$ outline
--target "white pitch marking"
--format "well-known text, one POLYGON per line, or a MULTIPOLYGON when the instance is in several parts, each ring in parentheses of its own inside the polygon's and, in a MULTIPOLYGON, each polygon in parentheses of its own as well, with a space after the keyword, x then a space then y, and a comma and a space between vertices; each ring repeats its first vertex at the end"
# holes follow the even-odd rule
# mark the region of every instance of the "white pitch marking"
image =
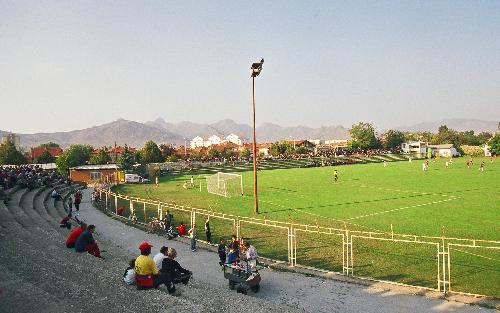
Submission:
POLYGON ((355 217, 347 219, 345 220, 352 220, 357 219, 374 216, 376 215, 390 213, 406 209, 419 207, 431 205, 445 202, 457 199, 456 197, 450 197, 450 198, 443 200, 439 201, 435 201, 427 203, 410 206, 403 207, 395 209, 388 210, 380 212, 373 213, 355 217))

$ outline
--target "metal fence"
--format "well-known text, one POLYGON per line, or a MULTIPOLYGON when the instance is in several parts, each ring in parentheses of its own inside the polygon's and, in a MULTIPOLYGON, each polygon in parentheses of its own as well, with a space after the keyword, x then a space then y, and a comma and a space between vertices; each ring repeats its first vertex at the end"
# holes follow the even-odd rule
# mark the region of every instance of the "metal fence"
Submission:
POLYGON ((210 218, 212 238, 227 237, 232 234, 252 241, 259 249, 259 255, 278 261, 286 262, 291 267, 297 266, 337 273, 358 278, 414 286, 436 290, 445 293, 453 292, 467 294, 500 297, 500 241, 443 237, 422 236, 389 232, 374 232, 323 227, 315 225, 298 224, 220 213, 212 210, 208 210, 119 194, 103 189, 96 189, 107 210, 116 213, 117 207, 123 207, 123 216, 130 218, 134 215, 139 222, 147 224, 153 217, 162 218, 168 211, 174 215, 176 224, 182 221, 196 227, 199 233, 203 233, 205 219, 210 218))

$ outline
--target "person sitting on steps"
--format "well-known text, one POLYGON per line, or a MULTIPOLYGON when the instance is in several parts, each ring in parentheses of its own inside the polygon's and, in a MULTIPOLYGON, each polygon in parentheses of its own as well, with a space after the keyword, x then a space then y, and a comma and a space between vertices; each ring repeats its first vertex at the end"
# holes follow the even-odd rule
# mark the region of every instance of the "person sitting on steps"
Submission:
POLYGON ((135 260, 137 259, 133 259, 129 261, 129 266, 125 271, 123 275, 123 280, 127 285, 131 285, 135 284, 135 269, 134 271, 135 264, 135 260))
POLYGON ((175 260, 177 253, 174 248, 168 248, 167 258, 163 259, 161 272, 166 273, 171 277, 174 284, 179 283, 188 284, 189 280, 192 275, 192 272, 180 266, 180 264, 175 260))
POLYGON ((71 213, 66 216, 60 221, 60 227, 63 228, 71 229, 71 224, 70 220, 72 215, 71 216, 71 213))
POLYGON ((86 230, 87 226, 85 223, 81 223, 81 225, 75 228, 68 236, 65 242, 67 248, 74 248, 76 242, 79 236, 86 230))
POLYGON ((100 252, 101 253, 99 248, 97 244, 92 235, 95 229, 95 225, 89 225, 85 231, 79 236, 75 243, 75 251, 79 253, 85 252, 85 251, 94 256, 100 258, 105 259, 101 256, 100 252))
POLYGON ((179 293, 172 282, 170 275, 164 273, 160 273, 153 260, 149 255, 151 254, 151 249, 152 245, 147 242, 142 242, 139 246, 140 256, 136 258, 135 265, 135 279, 136 285, 138 290, 142 290, 146 289, 157 288, 162 284, 166 286, 169 294, 174 295, 179 295, 179 293))

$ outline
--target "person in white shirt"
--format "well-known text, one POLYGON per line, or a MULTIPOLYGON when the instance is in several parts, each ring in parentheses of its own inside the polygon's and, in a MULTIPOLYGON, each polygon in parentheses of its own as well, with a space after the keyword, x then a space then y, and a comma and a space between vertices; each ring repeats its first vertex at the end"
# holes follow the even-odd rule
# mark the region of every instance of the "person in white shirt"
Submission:
POLYGON ((160 252, 156 254, 153 258, 153 260, 155 263, 158 270, 161 270, 162 266, 162 261, 167 257, 168 247, 164 246, 163 245, 160 249, 160 252))
POLYGON ((126 284, 131 285, 135 284, 135 269, 134 271, 135 263, 135 259, 131 259, 129 263, 129 267, 128 267, 123 275, 123 280, 126 284))
POLYGON ((253 269, 255 268, 257 264, 257 260, 258 256, 256 248, 252 245, 251 245, 247 242, 244 243, 245 249, 245 259, 248 263, 249 266, 253 269))

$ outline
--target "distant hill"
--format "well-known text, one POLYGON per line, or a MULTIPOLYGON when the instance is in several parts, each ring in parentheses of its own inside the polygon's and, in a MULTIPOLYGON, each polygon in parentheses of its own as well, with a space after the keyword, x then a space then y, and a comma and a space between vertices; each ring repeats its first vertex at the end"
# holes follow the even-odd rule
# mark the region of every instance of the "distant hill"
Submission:
MULTIPOLYGON (((250 125, 237 123, 230 119, 226 119, 212 124, 205 124, 189 122, 169 123, 161 118, 144 123, 121 119, 105 124, 84 129, 66 132, 23 134, 19 134, 22 146, 27 148, 49 142, 54 142, 65 148, 72 144, 89 144, 96 147, 103 146, 112 146, 115 142, 120 145, 126 144, 136 147, 142 147, 147 140, 152 140, 159 144, 163 143, 183 145, 185 140, 189 141, 196 136, 207 137, 211 135, 227 136, 231 133, 236 134, 248 142, 252 139, 252 129, 250 125)), ((303 126, 291 127, 284 127, 274 124, 267 123, 257 127, 257 141, 262 142, 270 142, 283 139, 348 139, 348 129, 341 126, 336 126, 313 128, 303 126)), ((0 135, 4 133, 0 129, 0 135)))
POLYGON ((64 148, 72 144, 89 144, 96 147, 103 146, 110 146, 114 145, 115 141, 120 145, 126 144, 137 147, 143 146, 147 140, 152 140, 158 143, 170 142, 177 143, 183 142, 182 137, 178 135, 159 128, 128 120, 120 119, 113 122, 80 130, 76 130, 67 132, 45 133, 25 134, 19 134, 22 147, 30 147, 49 142, 55 142, 64 148))
MULTIPOLYGON (((142 147, 147 140, 152 140, 159 144, 163 143, 183 145, 185 141, 189 141, 196 136, 207 137, 211 135, 227 136, 231 133, 237 134, 247 142, 251 142, 252 134, 252 129, 250 125, 237 123, 230 119, 226 119, 210 124, 195 123, 191 122, 169 123, 161 118, 144 123, 121 119, 105 124, 84 129, 65 132, 26 134, 19 134, 22 146, 26 148, 49 142, 56 142, 64 148, 71 144, 82 143, 98 146, 112 146, 116 142, 120 145, 126 144, 136 147, 142 147)), ((283 139, 349 139, 348 129, 342 126, 326 126, 315 128, 305 126, 285 127, 271 123, 265 123, 257 127, 257 142, 272 142, 283 139)), ((440 125, 446 125, 451 128, 459 131, 470 130, 477 132, 486 131, 493 132, 497 130, 498 122, 469 119, 448 119, 443 121, 422 123, 397 128, 406 131, 427 131, 436 132, 440 125)), ((0 129, 0 134, 4 133, 0 129)))
MULTIPOLYGON (((147 125, 162 128, 180 135, 180 136, 189 140, 197 136, 207 137, 213 135, 226 136, 233 133, 250 142, 253 135, 251 126, 246 124, 239 124, 230 119, 226 119, 212 124, 201 124, 189 122, 181 122, 176 124, 166 123, 163 119, 159 118, 154 121, 146 122, 147 125)), ((284 127, 270 123, 264 123, 256 128, 257 138, 257 142, 269 142, 284 139, 348 139, 348 129, 341 126, 334 126, 315 128, 317 129, 303 126, 289 127, 284 127)))
POLYGON ((450 128, 458 131, 462 131, 473 130, 477 133, 485 131, 486 132, 495 132, 498 127, 498 121, 488 121, 473 119, 446 119, 441 121, 427 122, 419 123, 414 125, 398 127, 397 129, 404 131, 424 131, 437 132, 438 128, 442 125, 446 125, 450 128))

